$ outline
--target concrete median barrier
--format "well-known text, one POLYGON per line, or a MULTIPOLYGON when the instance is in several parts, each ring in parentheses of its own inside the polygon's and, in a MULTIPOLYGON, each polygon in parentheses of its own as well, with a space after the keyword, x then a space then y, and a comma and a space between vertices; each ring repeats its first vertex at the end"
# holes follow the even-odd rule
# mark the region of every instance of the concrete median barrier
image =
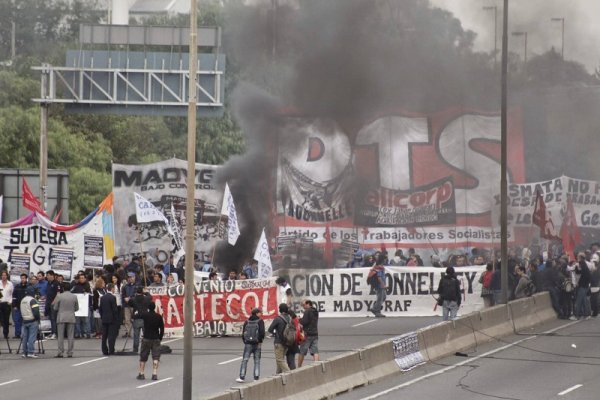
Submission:
POLYGON ((524 330, 530 329, 536 325, 540 324, 542 321, 536 312, 535 303, 533 297, 527 297, 509 302, 508 305, 511 319, 513 323, 515 333, 518 333, 524 330))
MULTIPOLYGON (((248 384, 238 386, 205 399, 212 400, 244 400, 249 399, 272 400, 284 399, 293 400, 305 400, 331 398, 337 394, 402 372, 394 359, 394 348, 390 339, 375 343, 364 348, 337 356, 329 360, 305 366, 289 373, 279 375, 248 384)), ((526 298, 513 301, 506 305, 500 305, 462 316, 454 321, 442 322, 416 331, 420 352, 426 360, 433 361, 513 333, 522 331, 556 318, 551 305, 549 294, 545 292, 526 298)))
POLYGON ((508 309, 506 305, 500 305, 491 307, 469 315, 469 319, 472 327, 475 333, 476 344, 479 345, 495 340, 495 338, 502 337, 512 333, 514 330, 508 309))
POLYGON ((388 376, 400 372, 399 368, 395 361, 392 343, 390 340, 385 340, 371 345, 359 350, 359 352, 363 367, 368 383, 374 382, 388 376))
POLYGON ((535 311, 540 321, 544 322, 552 320, 557 318, 557 315, 554 309, 553 309, 549 292, 541 292, 543 293, 538 293, 532 296, 535 304, 535 311))
POLYGON ((475 347, 476 344, 474 331, 469 320, 470 316, 463 316, 454 321, 447 321, 418 331, 422 334, 426 349, 420 351, 431 361, 439 359, 459 351, 463 351, 475 347))

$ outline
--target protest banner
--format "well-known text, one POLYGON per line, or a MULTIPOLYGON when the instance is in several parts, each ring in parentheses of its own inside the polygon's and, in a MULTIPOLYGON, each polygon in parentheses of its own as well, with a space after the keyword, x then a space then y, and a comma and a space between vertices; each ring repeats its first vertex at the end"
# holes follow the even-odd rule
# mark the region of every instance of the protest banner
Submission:
MULTIPOLYGON (((369 310, 375 299, 375 293, 366 282, 369 268, 350 268, 348 269, 326 269, 322 270, 306 269, 293 269, 276 271, 279 276, 283 276, 289 283, 292 289, 294 310, 300 312, 302 299, 312 299, 322 317, 363 317, 372 315, 369 310)), ((388 316, 428 316, 441 315, 441 307, 434 311, 436 293, 444 269, 431 267, 397 267, 385 266, 385 279, 387 286, 387 297, 382 313, 388 316)), ((480 276, 485 270, 485 266, 456 267, 456 274, 465 294, 458 314, 466 314, 483 308, 483 301, 480 296, 482 285, 478 282, 480 276)))
POLYGON ((65 281, 70 281, 72 278, 73 261, 74 253, 73 249, 61 247, 50 247, 49 263, 50 267, 56 274, 60 274, 64 277, 65 281))
POLYGON ((98 236, 84 235, 84 267, 89 268, 102 268, 104 261, 103 257, 104 253, 104 242, 102 237, 98 236))
POLYGON ((87 293, 78 293, 74 294, 76 295, 78 302, 78 311, 75 312, 75 316, 78 317, 87 317, 89 313, 89 301, 90 295, 87 293))
POLYGON ((22 253, 12 253, 10 257, 11 266, 10 271, 10 279, 13 284, 20 284, 20 274, 26 274, 29 276, 31 269, 31 255, 22 253))
MULTIPOLYGON (((195 281, 194 299, 194 336, 241 335, 243 324, 249 317, 253 308, 260 307, 263 311, 263 318, 267 324, 278 315, 278 301, 277 286, 273 278, 266 280, 210 281, 195 281)), ((184 316, 183 308, 185 288, 183 284, 167 287, 147 287, 156 305, 156 310, 164 319, 166 337, 183 335, 184 316)))
MULTIPOLYGON (((187 160, 171 159, 165 161, 143 165, 135 165, 113 164, 112 172, 113 178, 114 210, 115 253, 122 256, 139 253, 141 239, 144 249, 158 248, 157 258, 159 262, 167 262, 169 253, 175 249, 168 231, 170 226, 162 222, 137 223, 135 204, 132 200, 136 191, 164 215, 175 215, 178 224, 184 233, 186 224, 185 215, 187 188, 186 180, 187 172, 187 160), (170 210, 173 205, 174 213, 170 210)), ((215 189, 213 182, 218 166, 196 163, 194 221, 190 221, 195 224, 195 248, 197 253, 208 253, 218 241, 218 223, 222 192, 215 189)))

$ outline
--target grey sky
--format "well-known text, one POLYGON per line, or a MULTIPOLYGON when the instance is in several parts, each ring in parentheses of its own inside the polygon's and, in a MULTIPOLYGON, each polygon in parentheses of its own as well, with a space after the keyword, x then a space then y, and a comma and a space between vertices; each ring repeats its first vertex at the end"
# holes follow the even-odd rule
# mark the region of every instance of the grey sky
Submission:
MULTIPOLYGON (((600 62, 600 47, 597 42, 600 35, 600 0, 511 0, 509 6, 509 32, 518 31, 526 31, 528 35, 528 57, 545 52, 553 46, 560 52, 561 44, 561 22, 551 22, 551 18, 565 18, 565 58, 580 62, 586 66, 589 71, 593 71, 600 62)), ((476 50, 493 50, 493 32, 494 26, 493 11, 482 10, 484 6, 498 6, 498 50, 501 46, 502 20, 502 10, 503 0, 430 0, 432 4, 448 10, 455 14, 461 21, 464 27, 478 33, 475 45, 476 50)), ((509 49, 523 55, 523 38, 509 36, 509 49)))

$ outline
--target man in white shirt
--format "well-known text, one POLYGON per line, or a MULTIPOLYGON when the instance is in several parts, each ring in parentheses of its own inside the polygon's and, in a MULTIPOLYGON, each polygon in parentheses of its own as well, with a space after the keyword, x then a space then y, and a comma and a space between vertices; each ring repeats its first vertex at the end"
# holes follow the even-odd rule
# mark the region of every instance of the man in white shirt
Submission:
POLYGON ((8 339, 9 330, 10 318, 12 308, 11 306, 12 304, 14 285, 10 282, 7 270, 3 270, 0 274, 0 325, 2 326, 3 334, 4 339, 8 339))

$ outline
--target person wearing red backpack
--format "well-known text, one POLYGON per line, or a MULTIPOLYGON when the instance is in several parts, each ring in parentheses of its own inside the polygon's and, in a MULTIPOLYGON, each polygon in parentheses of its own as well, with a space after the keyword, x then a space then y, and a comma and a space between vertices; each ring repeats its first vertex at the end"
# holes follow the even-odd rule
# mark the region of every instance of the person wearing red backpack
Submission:
POLYGON ((486 271, 484 271, 480 277, 479 282, 482 286, 481 296, 484 302, 484 307, 490 307, 494 305, 493 290, 491 290, 491 284, 493 273, 493 267, 492 263, 488 263, 486 267, 486 271))

